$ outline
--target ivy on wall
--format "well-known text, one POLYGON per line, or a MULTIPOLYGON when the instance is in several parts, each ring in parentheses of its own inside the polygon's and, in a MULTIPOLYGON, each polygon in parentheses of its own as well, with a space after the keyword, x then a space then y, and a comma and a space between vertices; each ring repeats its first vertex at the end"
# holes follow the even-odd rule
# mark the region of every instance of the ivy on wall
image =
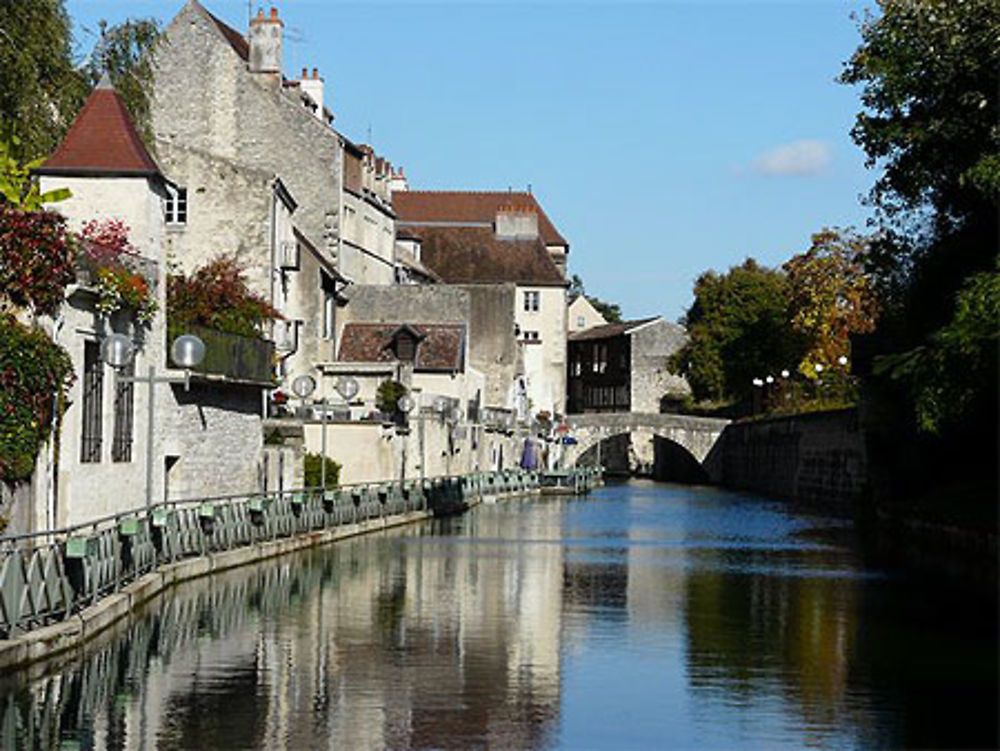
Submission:
POLYGON ((26 480, 31 476, 38 452, 52 430, 53 422, 65 405, 65 393, 74 380, 72 364, 66 351, 54 342, 40 329, 28 327, 16 321, 11 314, 0 314, 0 480, 10 484, 26 480))

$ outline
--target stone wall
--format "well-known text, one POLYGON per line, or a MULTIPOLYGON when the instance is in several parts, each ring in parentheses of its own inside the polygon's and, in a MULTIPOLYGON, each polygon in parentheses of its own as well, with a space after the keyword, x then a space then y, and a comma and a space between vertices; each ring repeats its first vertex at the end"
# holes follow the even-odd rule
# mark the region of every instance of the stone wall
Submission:
POLYGON ((345 289, 344 294, 348 301, 339 314, 338 329, 348 322, 398 323, 466 323, 470 317, 470 293, 464 289, 446 285, 351 285, 345 289))
POLYGON ((682 326, 662 320, 657 320, 639 328, 630 334, 631 346, 631 412, 658 413, 663 395, 680 395, 691 393, 685 378, 670 373, 667 367, 668 358, 683 345, 687 335, 682 326))
POLYGON ((169 394, 164 397, 166 417, 169 426, 163 444, 166 471, 164 495, 170 500, 255 492, 261 485, 260 471, 262 444, 261 390, 256 387, 192 382, 190 392, 177 385, 171 385, 169 394))
POLYGON ((868 464, 864 436, 856 410, 844 410, 732 423, 724 431, 710 460, 718 463, 722 485, 733 488, 751 490, 762 494, 847 510, 861 500, 867 484, 868 464))
POLYGON ((470 298, 469 334, 470 348, 470 365, 487 375, 483 402, 484 406, 509 407, 512 383, 521 370, 518 345, 515 338, 515 310, 516 288, 513 284, 500 285, 465 285, 458 288, 468 291, 470 298))

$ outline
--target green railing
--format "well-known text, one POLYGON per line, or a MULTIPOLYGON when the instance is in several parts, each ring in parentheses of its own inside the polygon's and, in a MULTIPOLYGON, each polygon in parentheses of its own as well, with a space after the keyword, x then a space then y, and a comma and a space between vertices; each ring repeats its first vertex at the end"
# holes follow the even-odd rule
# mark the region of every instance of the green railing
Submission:
MULTIPOLYGON (((391 483, 373 483, 344 486, 331 490, 309 489, 168 502, 99 519, 73 527, 28 535, 0 536, 0 637, 5 639, 69 617, 161 565, 189 558, 420 510, 440 515, 458 513, 483 496, 526 492, 542 487, 543 474, 516 469, 391 483)), ((584 493, 600 479, 599 469, 587 467, 567 471, 567 490, 584 493)))
MULTIPOLYGON (((168 341, 172 341, 182 333, 196 334, 204 342, 206 351, 203 362, 194 368, 191 372, 209 375, 223 376, 234 380, 265 384, 274 384, 274 343, 268 340, 238 335, 199 326, 181 326, 171 323, 168 327, 168 341)), ((179 367, 171 361, 168 352, 168 367, 179 367)))

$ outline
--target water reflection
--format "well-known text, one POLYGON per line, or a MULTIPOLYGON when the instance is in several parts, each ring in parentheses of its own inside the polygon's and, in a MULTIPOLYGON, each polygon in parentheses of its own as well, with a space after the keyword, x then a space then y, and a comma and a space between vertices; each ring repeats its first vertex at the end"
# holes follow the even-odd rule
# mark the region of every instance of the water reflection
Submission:
POLYGON ((589 501, 530 500, 480 508, 467 516, 352 541, 183 585, 77 654, 31 671, 0 678, 3 749, 89 749, 688 748, 842 748, 991 746, 995 743, 996 635, 988 604, 914 585, 883 572, 867 570, 849 546, 831 541, 843 531, 840 521, 795 516, 776 504, 711 490, 635 483, 600 490, 589 501))

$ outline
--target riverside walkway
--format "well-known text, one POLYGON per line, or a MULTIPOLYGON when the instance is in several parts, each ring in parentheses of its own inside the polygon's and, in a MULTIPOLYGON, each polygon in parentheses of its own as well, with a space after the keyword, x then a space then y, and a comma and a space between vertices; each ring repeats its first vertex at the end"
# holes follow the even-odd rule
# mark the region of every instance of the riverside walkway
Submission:
POLYGON ((90 639, 146 601, 176 583, 348 537, 410 523, 435 516, 459 513, 482 502, 549 489, 582 494, 601 481, 598 468, 581 468, 553 475, 517 470, 431 478, 420 481, 350 485, 331 490, 309 489, 168 502, 99 519, 78 526, 26 535, 0 537, 0 670, 52 657, 90 639))

